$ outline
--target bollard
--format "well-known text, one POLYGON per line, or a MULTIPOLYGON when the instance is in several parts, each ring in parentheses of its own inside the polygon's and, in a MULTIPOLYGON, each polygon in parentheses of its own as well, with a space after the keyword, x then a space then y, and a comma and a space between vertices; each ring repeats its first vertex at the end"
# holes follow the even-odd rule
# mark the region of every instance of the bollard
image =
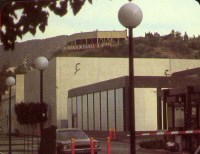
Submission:
POLYGON ((113 138, 116 139, 116 129, 114 127, 114 134, 113 138))
POLYGON ((57 148, 58 150, 58 145, 56 143, 56 149, 55 154, 58 154, 57 148))
POLYGON ((107 154, 110 154, 110 138, 108 136, 107 143, 107 154))
POLYGON ((111 141, 112 137, 112 128, 110 128, 110 137, 109 135, 111 141))
POLYGON ((72 154, 75 154, 74 149, 74 138, 72 138, 72 143, 71 148, 72 154))
POLYGON ((94 139, 92 137, 90 142, 91 150, 91 154, 94 154, 94 139))

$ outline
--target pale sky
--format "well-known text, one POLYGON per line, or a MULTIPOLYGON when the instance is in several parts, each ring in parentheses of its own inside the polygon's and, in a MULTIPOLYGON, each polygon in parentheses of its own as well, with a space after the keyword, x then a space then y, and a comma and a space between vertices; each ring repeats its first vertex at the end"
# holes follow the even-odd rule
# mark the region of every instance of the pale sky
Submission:
MULTIPOLYGON (((145 32, 157 32, 162 35, 169 34, 173 28, 176 31, 180 31, 183 35, 186 30, 189 36, 197 35, 197 37, 200 33, 200 5, 194 0, 133 0, 132 2, 138 5, 142 9, 143 13, 143 19, 141 23, 138 27, 134 29, 134 36, 144 36, 145 32)), ((68 14, 63 17, 56 16, 52 14, 50 16, 47 29, 44 33, 36 33, 36 36, 28 35, 21 41, 24 41, 28 39, 45 38, 62 35, 70 35, 74 33, 85 32, 97 30, 101 31, 116 30, 125 30, 125 28, 119 23, 118 18, 118 11, 123 4, 128 3, 128 0, 94 0, 92 5, 87 2, 75 17, 69 8, 68 14)))

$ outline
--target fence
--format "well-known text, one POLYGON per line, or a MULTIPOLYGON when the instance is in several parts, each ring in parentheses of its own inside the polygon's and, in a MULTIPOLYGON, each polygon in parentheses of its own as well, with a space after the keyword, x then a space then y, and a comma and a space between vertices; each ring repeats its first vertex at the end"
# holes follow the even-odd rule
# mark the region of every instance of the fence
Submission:
MULTIPOLYGON (((12 136, 11 143, 12 154, 37 154, 40 142, 40 136, 34 136, 28 135, 22 134, 24 135, 16 136, 12 136)), ((9 148, 8 137, 8 135, 0 135, 0 152, 4 153, 8 152, 9 148)))

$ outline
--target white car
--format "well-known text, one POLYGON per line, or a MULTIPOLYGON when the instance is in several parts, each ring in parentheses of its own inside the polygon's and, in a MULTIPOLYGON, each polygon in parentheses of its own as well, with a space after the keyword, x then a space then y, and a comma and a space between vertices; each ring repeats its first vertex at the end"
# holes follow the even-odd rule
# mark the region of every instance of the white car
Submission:
MULTIPOLYGON (((57 154, 71 154, 72 137, 73 139, 74 137, 74 142, 75 152, 76 154, 83 153, 87 154, 91 153, 90 138, 81 130, 76 128, 73 128, 69 129, 57 129, 56 132, 57 140, 56 138, 57 146, 57 154)), ((99 142, 96 140, 94 140, 94 150, 95 154, 97 154, 97 152, 101 150, 99 142)))

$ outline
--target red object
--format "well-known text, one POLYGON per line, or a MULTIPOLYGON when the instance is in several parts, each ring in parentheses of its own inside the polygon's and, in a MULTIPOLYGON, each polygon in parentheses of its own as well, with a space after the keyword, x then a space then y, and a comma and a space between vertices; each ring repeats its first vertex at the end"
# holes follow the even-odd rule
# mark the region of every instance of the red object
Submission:
POLYGON ((110 141, 112 138, 112 128, 110 128, 110 141))
POLYGON ((56 154, 58 153, 57 150, 58 148, 57 147, 58 145, 56 143, 56 154))
POLYGON ((107 143, 107 154, 110 154, 110 138, 108 136, 107 143))
POLYGON ((94 154, 94 139, 92 137, 90 141, 91 150, 91 154, 94 154))
POLYGON ((74 149, 74 138, 72 138, 72 143, 71 148, 72 154, 75 154, 74 149))
POLYGON ((116 129, 114 127, 114 139, 116 139, 116 129))
POLYGON ((1 28, 1 9, 0 11, 0 30, 1 28))
POLYGON ((189 134, 200 134, 200 130, 186 130, 182 131, 158 131, 160 132, 156 131, 152 131, 146 132, 141 133, 141 132, 136 133, 136 136, 150 136, 165 135, 174 135, 189 134))

